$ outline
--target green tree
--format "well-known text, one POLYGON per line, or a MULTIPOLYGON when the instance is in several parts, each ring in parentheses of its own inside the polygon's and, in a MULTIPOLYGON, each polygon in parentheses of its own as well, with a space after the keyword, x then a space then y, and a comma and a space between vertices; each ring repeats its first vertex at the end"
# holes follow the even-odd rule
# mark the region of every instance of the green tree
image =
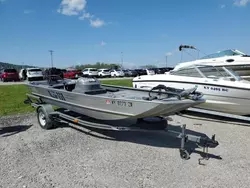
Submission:
POLYGON ((94 64, 90 64, 80 65, 76 65, 75 68, 79 70, 82 70, 86 68, 96 68, 98 69, 105 68, 109 69, 114 68, 119 68, 121 67, 117 64, 107 64, 103 62, 97 62, 94 64))

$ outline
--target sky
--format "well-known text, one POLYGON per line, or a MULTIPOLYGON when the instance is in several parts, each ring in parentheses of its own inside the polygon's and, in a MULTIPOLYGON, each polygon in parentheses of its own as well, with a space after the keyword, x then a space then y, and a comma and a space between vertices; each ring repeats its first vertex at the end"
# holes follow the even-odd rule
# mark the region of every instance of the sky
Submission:
MULTIPOLYGON (((0 62, 46 67, 51 66, 51 58, 49 50, 53 50, 53 60, 54 66, 61 68, 83 64, 94 64, 95 62, 118 63, 127 68, 132 68, 147 65, 155 65, 159 67, 168 66, 174 66, 181 61, 181 53, 177 50, 181 44, 192 45, 200 50, 199 57, 225 49, 237 49, 250 55, 250 0, 0 0, 0 62)), ((196 51, 190 50, 183 54, 182 61, 193 60, 199 56, 196 51)))

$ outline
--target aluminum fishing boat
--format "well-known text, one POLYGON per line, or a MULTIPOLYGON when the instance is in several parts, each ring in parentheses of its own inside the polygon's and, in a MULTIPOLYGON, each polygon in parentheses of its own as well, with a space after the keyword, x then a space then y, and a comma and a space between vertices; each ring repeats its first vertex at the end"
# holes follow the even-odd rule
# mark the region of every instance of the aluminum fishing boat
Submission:
POLYGON ((250 115, 250 82, 241 78, 233 71, 229 69, 224 67, 220 67, 201 65, 191 65, 175 70, 173 70, 164 74, 159 75, 147 76, 140 76, 133 79, 133 87, 136 88, 150 89, 160 84, 164 85, 168 87, 173 87, 181 89, 186 89, 192 87, 197 86, 197 91, 203 93, 206 100, 206 102, 194 107, 220 112, 227 113, 238 115, 250 115))
MULTIPOLYGON (((193 142, 198 146, 203 148, 203 157, 198 160, 200 165, 202 160, 209 158, 208 148, 216 148, 219 144, 214 135, 210 138, 203 133, 188 134, 186 130, 186 124, 182 124, 181 127, 175 125, 172 131, 167 121, 171 118, 165 116, 204 102, 204 100, 201 93, 197 92, 195 87, 187 90, 180 90, 159 85, 149 91, 143 90, 116 86, 100 85, 99 81, 95 79, 79 78, 76 83, 68 80, 55 80, 48 79, 48 81, 32 82, 28 84, 32 92, 27 94, 28 98, 23 102, 30 105, 36 109, 37 119, 39 124, 42 129, 51 129, 63 125, 63 127, 68 126, 85 133, 82 127, 95 131, 99 134, 104 130, 128 132, 126 131, 161 132, 166 133, 166 135, 180 139, 180 157, 186 160, 190 158, 190 149, 187 149, 186 142, 193 142), (59 108, 52 108, 56 106, 59 108)), ((221 159, 221 156, 214 156, 214 158, 221 159)), ((88 135, 95 135, 93 134, 88 132, 88 135)), ((97 136, 100 138, 103 136, 97 136)))
POLYGON ((92 78, 80 78, 75 82, 63 80, 56 80, 48 84, 48 81, 44 81, 30 82, 28 85, 31 91, 31 95, 40 99, 42 103, 46 103, 63 108, 100 120, 135 120, 139 118, 162 116, 168 116, 185 109, 205 102, 201 93, 195 91, 197 88, 193 88, 186 90, 174 90, 173 88, 159 87, 152 89, 155 91, 142 90, 131 88, 110 86, 106 85, 106 86, 100 84, 99 80, 92 78))

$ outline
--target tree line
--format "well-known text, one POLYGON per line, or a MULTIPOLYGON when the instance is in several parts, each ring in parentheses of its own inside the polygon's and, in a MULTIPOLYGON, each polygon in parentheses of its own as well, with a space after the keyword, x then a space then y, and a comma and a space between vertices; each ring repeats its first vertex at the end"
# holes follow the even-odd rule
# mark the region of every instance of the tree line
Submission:
MULTIPOLYGON (((116 63, 111 64, 102 62, 97 62, 94 64, 90 64, 78 65, 74 66, 75 69, 82 70, 89 67, 99 69, 103 68, 112 69, 117 69, 122 68, 121 64, 114 64, 116 63)), ((13 68, 17 70, 18 71, 23 68, 32 68, 36 66, 22 65, 17 65, 9 63, 0 62, 0 70, 9 68, 13 68)), ((155 68, 158 66, 152 65, 147 65, 143 66, 139 66, 138 68, 155 68)))
POLYGON ((98 69, 105 68, 109 69, 113 68, 118 69, 116 68, 120 68, 122 67, 118 64, 109 64, 101 62, 96 62, 95 64, 91 64, 77 65, 74 67, 77 69, 82 70, 86 68, 94 68, 98 69))
MULTIPOLYGON (((76 65, 75 68, 79 70, 82 70, 86 68, 94 68, 98 69, 105 68, 110 69, 114 68, 112 69, 118 69, 123 67, 119 64, 110 64, 102 62, 97 62, 94 64, 88 64, 80 65, 76 65)), ((152 65, 147 65, 143 66, 140 66, 140 68, 155 68, 158 66, 152 65)))
POLYGON ((23 65, 17 65, 8 63, 0 62, 0 70, 5 69, 17 69, 15 70, 19 71, 23 68, 32 68, 35 66, 23 65))

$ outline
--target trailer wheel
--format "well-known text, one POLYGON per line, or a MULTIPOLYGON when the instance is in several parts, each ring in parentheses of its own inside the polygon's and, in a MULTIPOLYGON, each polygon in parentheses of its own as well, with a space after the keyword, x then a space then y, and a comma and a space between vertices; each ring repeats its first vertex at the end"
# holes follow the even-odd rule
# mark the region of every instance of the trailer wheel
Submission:
POLYGON ((47 113, 44 108, 40 107, 39 107, 37 111, 37 117, 40 127, 47 130, 48 129, 52 128, 53 127, 53 123, 51 119, 49 117, 47 113))
POLYGON ((181 149, 180 150, 180 157, 185 160, 191 159, 190 158, 190 156, 187 150, 181 149))

